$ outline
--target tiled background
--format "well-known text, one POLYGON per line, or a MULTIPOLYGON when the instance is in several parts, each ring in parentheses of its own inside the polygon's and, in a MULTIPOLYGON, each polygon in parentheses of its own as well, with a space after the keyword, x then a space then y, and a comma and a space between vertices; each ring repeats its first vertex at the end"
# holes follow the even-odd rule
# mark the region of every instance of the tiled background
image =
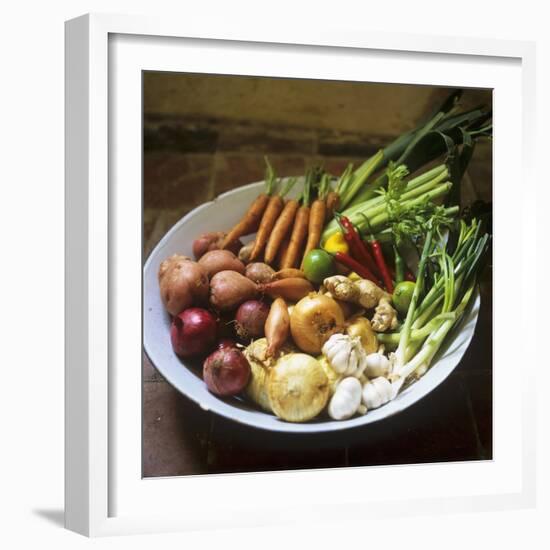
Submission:
MULTIPOLYGON (((153 73, 144 78, 144 252, 145 258, 168 229, 189 210, 229 189, 263 178, 265 165, 262 157, 267 153, 279 176, 303 174, 307 166, 322 161, 327 171, 337 174, 350 162, 358 163, 430 112, 449 90, 425 87, 362 85, 347 83, 329 83, 320 94, 310 81, 283 81, 196 76, 153 73)), ((204 411, 170 386, 143 354, 143 476, 157 476, 309 468, 488 459, 492 458, 492 265, 487 266, 481 281, 482 305, 474 339, 462 361, 449 378, 428 396, 401 414, 365 428, 318 436, 293 436, 269 433, 244 427, 204 411)), ((476 200, 492 200, 491 144, 479 143, 462 188, 462 203, 469 204, 476 200)), ((490 102, 490 92, 470 90, 463 97, 464 106, 490 102)))

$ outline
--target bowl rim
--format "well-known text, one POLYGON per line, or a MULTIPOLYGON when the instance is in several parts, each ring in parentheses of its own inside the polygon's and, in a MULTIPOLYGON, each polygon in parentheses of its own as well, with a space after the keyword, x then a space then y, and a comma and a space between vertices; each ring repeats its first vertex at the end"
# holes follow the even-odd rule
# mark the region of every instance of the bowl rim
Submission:
MULTIPOLYGON (((477 287, 461 322, 451 330, 456 335, 460 333, 467 320, 474 323, 466 339, 461 342, 462 353, 445 372, 426 387, 420 387, 417 392, 411 390, 418 386, 419 382, 430 374, 440 358, 448 349, 454 340, 450 340, 438 353, 429 370, 420 380, 410 385, 391 402, 392 406, 385 414, 381 414, 389 403, 364 415, 355 416, 348 420, 340 421, 329 419, 319 421, 317 416, 313 421, 301 423, 286 422, 263 410, 241 410, 228 400, 209 394, 215 399, 207 405, 193 392, 187 392, 171 375, 169 369, 163 369, 156 360, 146 337, 145 308, 145 273, 150 269, 155 257, 185 223, 213 204, 224 198, 256 187, 260 187, 265 183, 261 180, 231 189, 196 207, 179 219, 166 233, 150 252, 143 266, 142 305, 142 347, 152 365, 158 370, 165 380, 183 395, 205 410, 242 425, 261 430, 293 434, 314 434, 363 428, 394 416, 418 402, 442 384, 460 363, 472 340, 479 316, 480 295, 477 287), (269 425, 257 421, 258 414, 270 419, 269 425)), ((178 359, 183 367, 190 370, 181 359, 178 359)))

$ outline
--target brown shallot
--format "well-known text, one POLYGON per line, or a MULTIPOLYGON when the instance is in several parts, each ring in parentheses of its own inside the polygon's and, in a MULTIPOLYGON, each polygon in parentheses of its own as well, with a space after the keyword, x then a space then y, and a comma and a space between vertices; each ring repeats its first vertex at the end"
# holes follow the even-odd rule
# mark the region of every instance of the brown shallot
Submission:
POLYGON ((213 276, 210 282, 210 303, 217 311, 229 311, 234 309, 247 300, 255 298, 258 292, 257 286, 254 282, 237 272, 233 271, 221 271, 213 276))
POLYGON ((208 252, 207 252, 199 259, 198 264, 203 266, 206 270, 209 278, 211 278, 217 273, 225 270, 236 271, 242 274, 245 274, 245 266, 235 255, 235 254, 228 250, 213 250, 208 252))
POLYGON ((287 268, 278 271, 273 274, 272 280, 277 280, 289 278, 306 278, 305 274, 302 270, 294 268, 287 268))
POLYGON ((274 300, 271 306, 265 325, 264 330, 268 345, 266 353, 267 357, 272 357, 276 356, 287 339, 290 331, 290 317, 288 311, 287 305, 284 299, 279 297, 274 300))
POLYGON ((271 281, 275 272, 270 266, 264 263, 258 262, 254 262, 246 266, 246 270, 245 274, 247 278, 248 278, 256 283, 267 283, 271 281))
POLYGON ((280 297, 290 301, 295 302, 308 295, 309 293, 314 291, 314 287, 307 279, 295 277, 278 280, 265 284, 258 285, 259 291, 273 298, 280 297))

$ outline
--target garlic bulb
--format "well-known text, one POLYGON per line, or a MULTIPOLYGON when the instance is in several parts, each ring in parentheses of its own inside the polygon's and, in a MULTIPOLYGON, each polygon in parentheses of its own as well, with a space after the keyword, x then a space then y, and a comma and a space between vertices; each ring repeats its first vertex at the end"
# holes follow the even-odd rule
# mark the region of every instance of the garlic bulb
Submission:
POLYGON ((365 369, 366 365, 366 354, 364 350, 359 337, 352 337, 342 334, 333 334, 323 346, 322 351, 332 367, 336 372, 345 376, 351 376, 360 377, 365 369))
POLYGON ((357 412, 361 403, 362 391, 361 384, 357 378, 351 377, 346 377, 337 386, 336 390, 330 401, 328 408, 328 413, 330 417, 336 420, 342 420, 350 418, 357 412))
POLYGON ((367 355, 366 360, 366 364, 365 373, 368 378, 387 377, 390 371, 390 362, 386 356, 381 353, 372 353, 367 355))
POLYGON ((363 404, 369 409, 375 409, 385 404, 394 398, 394 391, 391 383, 385 377, 378 377, 363 385, 362 398, 363 404))

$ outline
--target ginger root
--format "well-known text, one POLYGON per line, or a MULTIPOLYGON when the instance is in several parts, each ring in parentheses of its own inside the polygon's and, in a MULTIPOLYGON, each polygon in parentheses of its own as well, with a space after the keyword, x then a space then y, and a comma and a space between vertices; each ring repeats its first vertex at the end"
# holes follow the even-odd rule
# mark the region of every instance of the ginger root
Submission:
POLYGON ((366 279, 360 279, 354 283, 359 292, 359 304, 367 309, 372 309, 379 303, 382 298, 390 299, 390 295, 371 281, 366 279))
POLYGON ((361 306, 366 309, 371 309, 375 308, 375 314, 371 321, 373 330, 377 332, 383 332, 389 329, 394 329, 397 325, 397 312, 391 305, 391 296, 386 292, 374 283, 366 279, 354 281, 345 276, 337 275, 324 279, 323 286, 332 296, 335 299, 356 304, 361 306))
POLYGON ((331 294, 333 298, 352 303, 359 303, 360 294, 360 290, 352 280, 345 276, 337 275, 324 279, 323 285, 327 291, 331 294))
POLYGON ((375 314, 371 320, 371 324, 374 331, 379 332, 383 332, 389 329, 394 330, 397 326, 397 315, 396 310, 392 307, 388 298, 383 296, 380 300, 377 307, 375 309, 375 314))

